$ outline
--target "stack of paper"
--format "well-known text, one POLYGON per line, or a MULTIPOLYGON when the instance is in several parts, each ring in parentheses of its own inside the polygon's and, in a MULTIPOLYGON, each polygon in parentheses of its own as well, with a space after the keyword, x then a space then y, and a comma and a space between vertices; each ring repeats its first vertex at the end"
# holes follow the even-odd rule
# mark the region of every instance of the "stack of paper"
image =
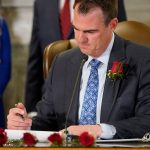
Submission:
POLYGON ((143 142, 143 140, 138 138, 133 138, 135 139, 116 139, 106 140, 102 140, 100 139, 96 141, 98 147, 150 147, 150 143, 146 142, 143 142))
POLYGON ((47 140, 48 136, 49 136, 55 132, 47 131, 42 131, 28 130, 10 130, 6 129, 5 131, 7 132, 8 139, 11 140, 17 140, 22 138, 24 133, 26 133, 27 132, 32 134, 36 136, 39 142, 47 142, 47 140))

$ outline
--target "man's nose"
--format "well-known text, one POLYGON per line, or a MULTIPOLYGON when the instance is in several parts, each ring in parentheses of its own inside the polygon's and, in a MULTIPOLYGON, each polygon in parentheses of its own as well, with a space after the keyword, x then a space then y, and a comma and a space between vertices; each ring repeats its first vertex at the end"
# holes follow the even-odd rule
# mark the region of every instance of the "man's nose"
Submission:
POLYGON ((79 32, 77 36, 78 40, 78 41, 83 42, 85 42, 87 38, 84 32, 79 32))

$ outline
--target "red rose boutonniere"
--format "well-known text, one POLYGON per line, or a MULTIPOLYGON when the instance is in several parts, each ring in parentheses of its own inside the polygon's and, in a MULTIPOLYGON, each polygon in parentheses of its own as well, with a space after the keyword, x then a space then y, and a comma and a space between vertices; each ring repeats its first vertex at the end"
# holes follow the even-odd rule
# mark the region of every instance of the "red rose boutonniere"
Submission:
POLYGON ((123 63, 118 61, 114 61, 112 66, 111 70, 109 70, 107 74, 110 79, 112 80, 123 79, 124 76, 123 71, 123 63))

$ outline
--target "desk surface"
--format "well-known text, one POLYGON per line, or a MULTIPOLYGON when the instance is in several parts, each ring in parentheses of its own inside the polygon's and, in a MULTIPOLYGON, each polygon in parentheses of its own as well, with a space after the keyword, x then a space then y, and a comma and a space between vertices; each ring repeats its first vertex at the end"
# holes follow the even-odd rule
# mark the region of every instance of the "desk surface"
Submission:
MULTIPOLYGON (((43 150, 85 150, 85 148, 44 148, 38 147, 40 148, 36 147, 38 148, 35 147, 31 148, 32 147, 24 148, 19 148, 5 147, 0 147, 0 150, 38 150, 36 149, 43 150)), ((86 148, 86 150, 138 150, 136 149, 143 150, 150 150, 149 148, 86 148)))

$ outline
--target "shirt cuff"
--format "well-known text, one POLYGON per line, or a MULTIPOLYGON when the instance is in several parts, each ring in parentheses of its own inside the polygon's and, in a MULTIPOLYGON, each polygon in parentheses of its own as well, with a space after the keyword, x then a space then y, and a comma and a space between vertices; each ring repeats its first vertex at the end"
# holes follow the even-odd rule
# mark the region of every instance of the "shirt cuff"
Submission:
POLYGON ((100 124, 102 131, 100 138, 105 139, 112 139, 116 133, 116 128, 112 125, 101 123, 103 124, 100 124))

